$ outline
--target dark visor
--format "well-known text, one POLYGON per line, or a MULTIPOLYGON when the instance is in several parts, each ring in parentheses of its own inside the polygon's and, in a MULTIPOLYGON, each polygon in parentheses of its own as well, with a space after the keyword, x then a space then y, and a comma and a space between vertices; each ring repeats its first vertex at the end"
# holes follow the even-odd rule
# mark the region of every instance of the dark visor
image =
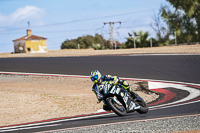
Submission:
POLYGON ((97 80, 98 76, 96 75, 90 79, 93 81, 97 80))

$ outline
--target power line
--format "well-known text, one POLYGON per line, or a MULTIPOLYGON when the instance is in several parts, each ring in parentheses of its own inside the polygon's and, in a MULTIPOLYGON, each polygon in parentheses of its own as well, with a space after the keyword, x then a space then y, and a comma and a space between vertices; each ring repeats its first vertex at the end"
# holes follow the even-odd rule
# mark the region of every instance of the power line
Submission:
POLYGON ((98 19, 107 18, 113 17, 126 15, 140 12, 145 12, 150 10, 154 10, 152 9, 145 9, 147 10, 143 10, 131 12, 119 14, 105 16, 92 18, 81 20, 72 21, 66 22, 62 22, 50 24, 45 25, 41 26, 35 26, 35 28, 38 27, 44 27, 48 26, 61 25, 70 23, 74 23, 78 22, 87 21, 94 20, 98 19))
MULTIPOLYGON (((150 26, 147 24, 146 25, 138 25, 138 26, 127 26, 127 27, 120 27, 120 29, 117 30, 120 30, 120 29, 135 28, 135 27, 150 26)), ((80 31, 94 31, 95 29, 84 29, 84 30, 70 30, 70 31, 63 31, 63 32, 74 32, 75 31, 75 32, 80 32, 80 31)), ((53 39, 53 38, 62 38, 62 37, 69 37, 69 35, 66 35, 66 36, 57 36, 57 37, 52 37, 48 39, 53 39)), ((4 44, 11 44, 6 42, 6 43, 0 43, 0 45, 4 45, 4 44)), ((51 33, 55 33, 55 32, 61 32, 61 31, 53 31, 51 33)), ((44 31, 44 34, 46 32, 50 33, 49 31, 44 31)), ((94 33, 97 34, 97 32, 94 33)), ((108 33, 108 34, 110 34, 108 33)), ((74 35, 74 34, 73 35, 74 35)), ((71 36, 71 35, 70 35, 71 36)), ((12 43, 12 42, 11 43, 12 43)))
MULTIPOLYGON (((149 11, 154 9, 147 9, 145 10, 135 11, 126 13, 111 15, 105 16, 92 18, 81 20, 71 21, 65 22, 61 22, 49 24, 44 25, 40 26, 32 26, 32 28, 38 28, 52 26, 59 25, 63 25, 73 23, 81 22, 93 20, 107 18, 119 16, 123 16, 126 15, 140 12, 144 12, 149 11)), ((7 31, 20 30, 26 28, 24 27, 20 27, 22 28, 17 28, 5 30, 0 31, 0 33, 3 32, 7 31)))
MULTIPOLYGON (((97 28, 96 30, 95 29, 84 29, 80 30, 73 30, 59 31, 60 30, 56 31, 55 30, 53 31, 43 31, 43 33, 48 32, 48 33, 63 32, 73 32, 88 31, 93 31, 95 30, 95 31, 95 35, 96 33, 97 28)), ((144 24, 144 25, 130 26, 124 27, 120 27, 120 29, 135 28, 136 27, 149 26, 149 24, 144 24)), ((67 36, 60 36, 48 38, 51 39, 56 38, 69 37, 69 35, 65 35, 67 36)), ((7 42, 3 43, 0 43, 0 45, 5 45, 13 43, 11 42, 9 43, 7 42)), ((102 28, 104 28, 105 24, 104 26, 102 28)), ((98 30, 99 29, 100 29, 99 27, 98 30)))
POLYGON ((133 28, 138 27, 147 26, 151 27, 150 26, 149 24, 144 24, 144 25, 132 26, 122 27, 121 29, 133 28))

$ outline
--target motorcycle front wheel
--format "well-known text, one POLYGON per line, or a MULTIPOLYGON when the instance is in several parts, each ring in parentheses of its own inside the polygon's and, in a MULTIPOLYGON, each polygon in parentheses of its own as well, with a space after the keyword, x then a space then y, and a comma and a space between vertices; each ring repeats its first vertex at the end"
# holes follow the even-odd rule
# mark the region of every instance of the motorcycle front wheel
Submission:
POLYGON ((110 109, 118 115, 121 116, 125 116, 127 112, 126 113, 126 109, 120 101, 116 102, 113 98, 109 98, 107 101, 107 103, 110 109))
POLYGON ((137 110, 138 113, 142 114, 146 114, 147 113, 149 109, 147 104, 141 97, 139 101, 135 101, 140 105, 140 109, 137 110))

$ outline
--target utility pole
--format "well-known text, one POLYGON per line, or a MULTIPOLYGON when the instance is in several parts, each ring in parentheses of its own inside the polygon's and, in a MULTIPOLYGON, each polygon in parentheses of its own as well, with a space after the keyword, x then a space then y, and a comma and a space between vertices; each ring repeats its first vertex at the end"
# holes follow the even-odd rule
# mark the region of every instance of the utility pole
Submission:
POLYGON ((110 22, 109 25, 110 23, 110 43, 113 50, 113 28, 114 22, 110 22))
POLYGON ((135 37, 133 38, 131 33, 128 33, 131 39, 133 39, 134 43, 133 44, 133 48, 136 48, 135 37))
POLYGON ((134 48, 136 48, 135 36, 134 39, 134 48))
MULTIPOLYGON (((110 26, 110 34, 109 32, 110 36, 110 40, 109 38, 111 49, 113 49, 113 43, 114 45, 113 36, 113 25, 116 23, 122 24, 121 23, 120 21, 118 22, 104 22, 104 25, 109 24, 110 26)), ((115 44, 115 50, 116 48, 116 42, 115 44)))
POLYGON ((152 38, 150 34, 150 47, 152 47, 152 38))
POLYGON ((136 42, 135 41, 136 37, 140 36, 135 32, 134 33, 134 48, 136 48, 136 42))
POLYGON ((174 32, 175 36, 175 45, 177 45, 177 40, 176 31, 174 32))
POLYGON ((78 42, 78 50, 80 50, 80 44, 78 42))

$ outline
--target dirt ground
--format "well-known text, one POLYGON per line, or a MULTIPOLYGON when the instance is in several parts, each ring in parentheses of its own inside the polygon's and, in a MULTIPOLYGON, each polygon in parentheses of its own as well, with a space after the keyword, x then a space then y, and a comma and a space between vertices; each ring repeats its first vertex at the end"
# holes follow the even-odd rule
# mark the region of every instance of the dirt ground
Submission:
MULTIPOLYGON (((62 117, 93 113, 102 108, 102 103, 98 104, 96 97, 91 90, 92 84, 89 78, 78 78, 60 77, 38 76, 30 76, 8 75, 0 75, 0 119, 0 126, 24 123, 62 117)), ((136 91, 140 96, 144 98, 146 102, 150 102, 159 96, 153 93, 147 94, 140 91, 136 91)), ((135 81, 127 81, 132 84, 133 82, 132 87, 135 91, 138 87, 135 81)))
POLYGON ((62 50, 52 50, 47 53, 31 53, 33 54, 27 53, 14 54, 6 53, 0 53, 0 58, 15 57, 51 57, 70 56, 82 56, 101 55, 112 55, 131 54, 200 54, 200 44, 196 45, 187 45, 169 46, 160 47, 144 48, 126 49, 108 50, 95 50, 91 49, 83 50, 66 50, 68 49, 62 50))

